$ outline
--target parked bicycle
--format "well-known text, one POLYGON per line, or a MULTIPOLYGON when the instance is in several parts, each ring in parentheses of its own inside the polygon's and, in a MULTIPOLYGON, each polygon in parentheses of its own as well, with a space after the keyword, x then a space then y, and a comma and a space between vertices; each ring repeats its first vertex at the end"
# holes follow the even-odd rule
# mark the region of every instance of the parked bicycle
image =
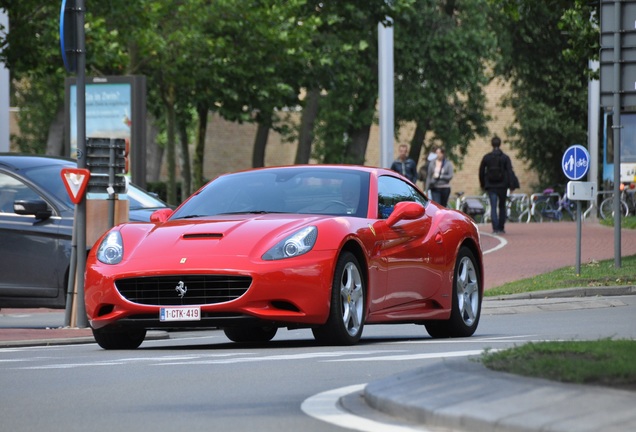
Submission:
POLYGON ((544 190, 542 194, 532 194, 532 204, 531 213, 532 219, 538 222, 542 222, 546 220, 560 221, 564 219, 573 221, 576 217, 576 204, 568 199, 566 195, 562 197, 551 188, 544 190))
MULTIPOLYGON (((631 214, 636 214, 636 184, 632 183, 627 186, 624 184, 620 184, 620 207, 621 217, 625 217, 631 214)), ((602 219, 610 219, 614 217, 614 195, 612 194, 604 199, 599 206, 599 213, 602 219)))

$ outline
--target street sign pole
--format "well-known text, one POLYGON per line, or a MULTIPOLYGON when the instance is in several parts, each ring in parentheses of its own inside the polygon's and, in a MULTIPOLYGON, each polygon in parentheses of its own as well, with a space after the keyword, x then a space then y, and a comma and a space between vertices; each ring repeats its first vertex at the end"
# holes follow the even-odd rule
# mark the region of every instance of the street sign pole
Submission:
MULTIPOLYGON (((78 168, 86 169, 86 127, 85 108, 86 104, 85 91, 85 34, 84 30, 85 14, 84 0, 77 0, 76 4, 77 10, 77 26, 76 30, 78 39, 77 48, 77 130, 78 168)), ((76 323, 77 327, 83 328, 88 327, 88 323, 84 300, 84 276, 86 264, 86 199, 83 197, 77 207, 78 227, 76 284, 77 288, 76 306, 77 319, 76 323)))
POLYGON ((576 274, 580 276, 581 258, 581 239, 582 235, 581 212, 581 200, 587 199, 592 200, 595 195, 596 182, 586 183, 578 181, 588 173, 590 162, 590 155, 586 148, 578 144, 569 147, 564 153, 562 160, 562 167, 564 174, 571 180, 575 180, 568 183, 566 190, 566 194, 569 199, 577 201, 577 206, 576 217, 577 221, 576 248, 576 274))
POLYGON ((577 205, 577 228, 576 251, 576 275, 580 277, 581 269, 581 242, 582 232, 581 209, 581 201, 576 201, 577 205))

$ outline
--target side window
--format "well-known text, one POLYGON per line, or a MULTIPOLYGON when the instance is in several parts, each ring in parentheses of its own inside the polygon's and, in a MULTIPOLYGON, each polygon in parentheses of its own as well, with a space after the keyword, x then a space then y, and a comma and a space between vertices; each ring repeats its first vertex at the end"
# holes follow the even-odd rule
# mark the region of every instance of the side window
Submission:
POLYGON ((14 213, 13 204, 15 200, 36 200, 41 199, 37 193, 36 193, 24 183, 13 177, 4 173, 0 173, 0 213, 14 213))
POLYGON ((415 201, 420 203, 424 206, 428 205, 425 197, 410 185, 399 179, 389 176, 381 176, 378 182, 378 218, 383 219, 388 218, 397 203, 404 201, 415 201))

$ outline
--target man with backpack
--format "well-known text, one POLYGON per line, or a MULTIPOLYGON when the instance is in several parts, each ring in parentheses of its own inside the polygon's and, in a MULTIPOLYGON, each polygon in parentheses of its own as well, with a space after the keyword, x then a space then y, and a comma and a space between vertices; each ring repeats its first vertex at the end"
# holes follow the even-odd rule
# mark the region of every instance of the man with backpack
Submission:
POLYGON ((508 188, 512 191, 519 188, 519 182, 513 170, 510 158, 500 150, 501 140, 496 134, 491 141, 493 150, 484 156, 481 162, 479 170, 479 179, 481 187, 487 191, 491 208, 491 220, 494 234, 505 234, 504 226, 506 219, 506 201, 508 188))

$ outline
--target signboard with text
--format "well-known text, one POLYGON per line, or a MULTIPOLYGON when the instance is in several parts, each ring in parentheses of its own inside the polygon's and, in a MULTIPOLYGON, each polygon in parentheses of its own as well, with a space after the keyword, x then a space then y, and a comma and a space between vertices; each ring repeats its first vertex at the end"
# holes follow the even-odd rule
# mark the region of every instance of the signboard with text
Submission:
MULTIPOLYGON (((145 76, 109 76, 107 77, 87 77, 85 93, 86 115, 86 138, 124 139, 130 143, 130 165, 131 180, 143 188, 146 182, 145 148, 146 124, 146 89, 145 76)), ((76 134, 77 114, 77 90, 74 78, 66 78, 66 101, 67 125, 66 144, 67 154, 73 158, 77 158, 77 138, 76 134)))

